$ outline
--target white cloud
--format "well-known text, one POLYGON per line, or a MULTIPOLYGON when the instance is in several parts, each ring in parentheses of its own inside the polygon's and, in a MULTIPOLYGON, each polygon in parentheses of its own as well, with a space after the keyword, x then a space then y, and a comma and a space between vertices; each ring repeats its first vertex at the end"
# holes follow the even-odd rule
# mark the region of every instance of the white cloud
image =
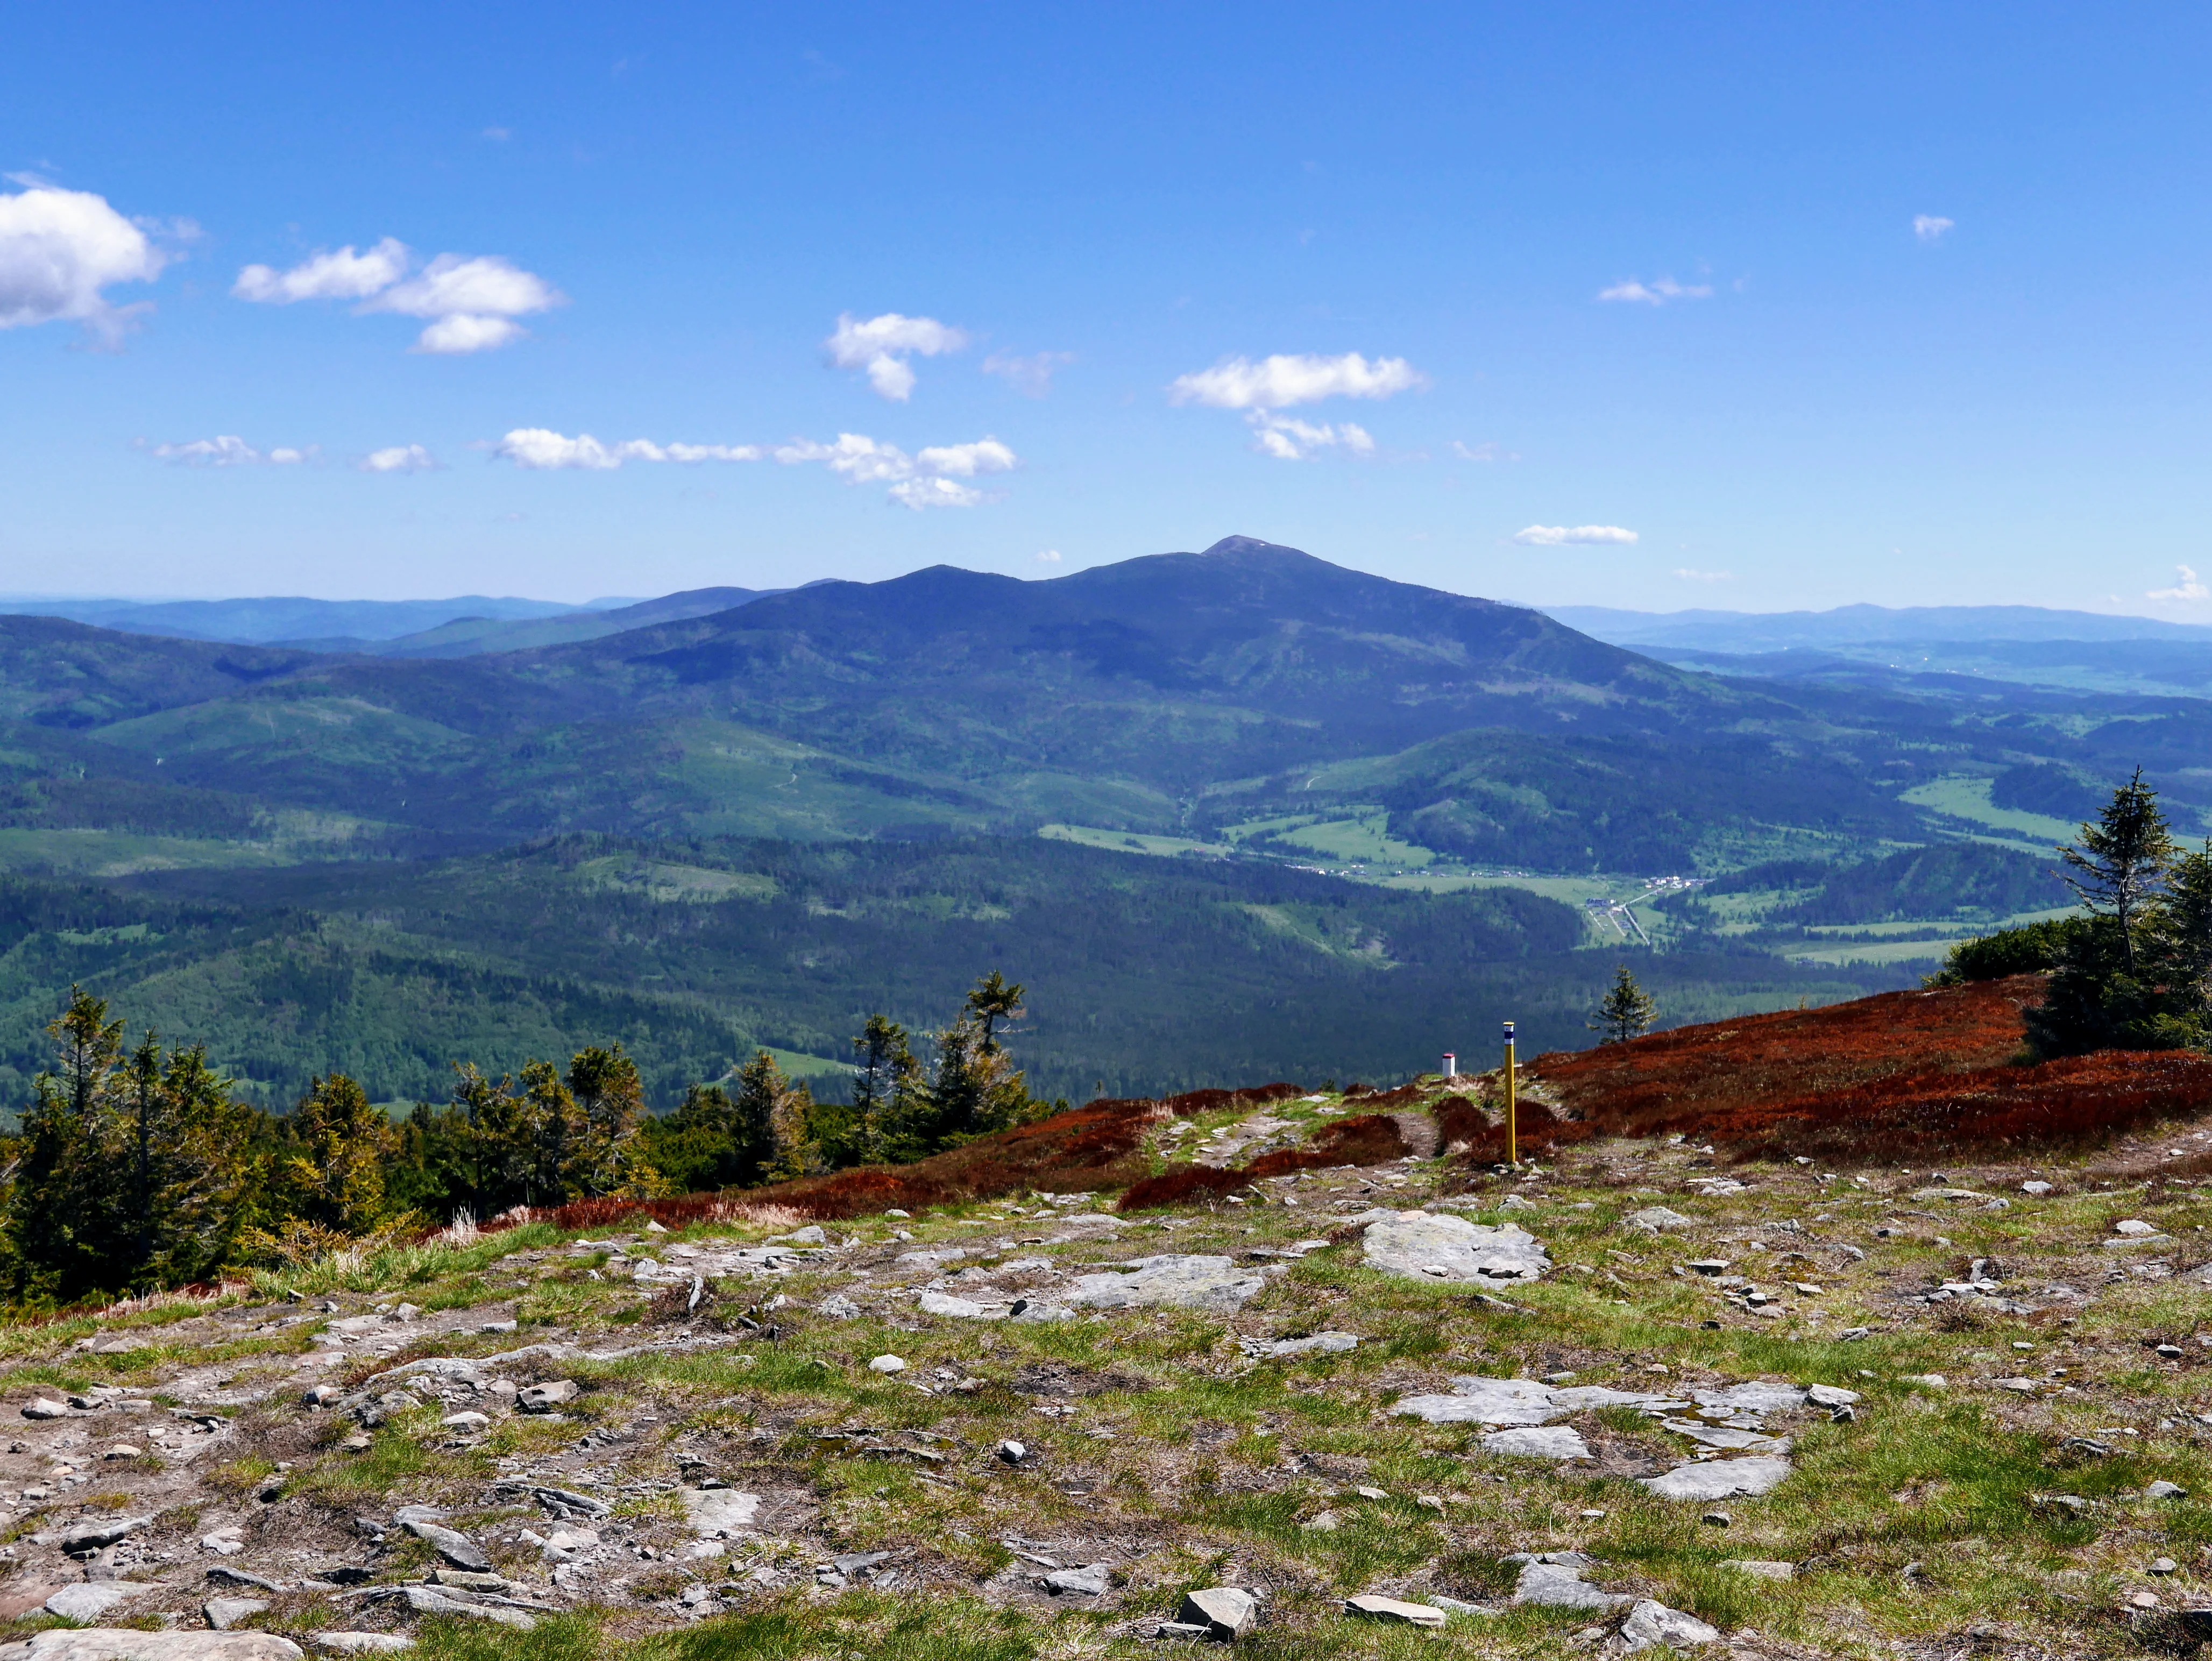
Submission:
POLYGON ((1513 536, 1512 541, 1523 545, 1549 547, 1572 545, 1622 545, 1636 543, 1639 539, 1638 532, 1616 526, 1587 525, 1575 527, 1536 525, 1528 526, 1513 536))
POLYGON ((565 297, 539 277, 495 255, 467 258, 449 253, 438 256, 416 276, 386 289, 365 310, 397 312, 421 318, 442 318, 459 314, 514 316, 544 311, 565 302, 565 297))
POLYGON ((675 444, 665 446, 643 438, 607 444, 586 433, 572 438, 550 429, 522 428, 511 430, 491 448, 494 454, 529 470, 612 470, 628 461, 694 464, 708 460, 749 461, 763 459, 765 452, 757 446, 675 444))
POLYGON ((1954 227, 1955 221, 1950 218, 1927 215, 1917 215, 1912 221, 1912 228, 1916 238, 1923 243, 1934 243, 1940 240, 1948 231, 1954 227))
POLYGON ((1024 357, 995 353, 986 358, 981 367, 984 373, 1002 378, 1025 397, 1043 397, 1048 391, 1051 377, 1060 368, 1075 361, 1073 353, 1044 351, 1024 357))
POLYGON ((2190 602, 2212 599, 2212 589, 2201 580, 2193 568, 2186 565, 2177 565, 2178 580, 2173 587, 2147 591, 2145 597, 2154 600, 2190 602))
POLYGON ((919 510, 934 507, 973 507, 992 499, 987 493, 945 477, 923 477, 906 480, 892 486, 889 493, 891 499, 910 508, 919 510))
POLYGON ((835 332, 825 343, 834 366, 844 368, 864 367, 873 389, 884 398, 902 403, 909 397, 916 379, 906 359, 911 355, 931 356, 963 350, 969 342, 964 331, 926 317, 908 317, 891 312, 863 321, 841 312, 835 332))
POLYGON ((1247 417, 1255 431, 1255 449, 1282 460, 1304 460, 1324 450, 1338 450, 1357 456, 1371 455, 1375 448, 1372 438, 1364 428, 1350 421, 1329 425, 1315 425, 1294 418, 1254 411, 1247 417))
POLYGON ((418 444, 384 447, 369 453, 356 464, 359 470, 373 473, 410 473, 441 470, 441 465, 426 447, 418 444))
POLYGON ((231 290, 234 297, 259 303, 288 304, 312 299, 359 299, 375 294, 399 280, 410 263, 410 251, 395 239, 386 237, 364 254, 349 245, 333 252, 319 253, 281 273, 266 264, 251 264, 242 269, 231 290))
POLYGON ((276 446, 265 452, 253 447, 236 434, 182 442, 153 445, 149 452, 158 458, 184 466, 222 467, 264 464, 301 464, 313 458, 314 447, 276 446))
POLYGON ((979 474, 1012 470, 1018 459, 1008 446, 991 437, 980 440, 962 445, 923 447, 915 458, 917 468, 924 473, 968 477, 979 474))
POLYGON ((1710 285, 1683 285, 1665 276, 1647 283, 1637 279, 1628 279, 1601 291, 1596 298, 1601 302, 1631 302, 1661 306, 1674 300, 1710 299, 1715 291, 1710 285))
POLYGON ((1402 358, 1380 358, 1370 362, 1357 352, 1330 357, 1306 355, 1274 355, 1256 362, 1242 357, 1226 360, 1209 369, 1180 376, 1169 387, 1170 402, 1222 409, 1275 409, 1337 397, 1378 399, 1427 385, 1427 379, 1402 358))
POLYGON ((471 313, 459 313, 435 320, 422 331, 410 352, 426 355, 466 355, 504 346, 526 335, 527 331, 509 318, 471 313))
POLYGON ((500 257, 440 254, 411 277, 407 275, 414 258, 406 246, 387 236, 363 254, 349 245, 332 253, 319 253, 286 271, 258 264, 243 268, 232 289, 234 296, 253 302, 286 304, 314 298, 360 300, 357 313, 389 312, 428 319, 412 350, 428 355, 466 355, 505 346, 528 333, 513 318, 566 304, 566 296, 542 278, 500 257))
POLYGON ((1463 460, 1482 463, 1493 463, 1502 459, 1518 459, 1506 452, 1496 442, 1486 442, 1472 446, 1456 439, 1450 441, 1449 447, 1453 454, 1463 460))
POLYGON ((890 499, 910 507, 975 506, 996 497, 957 481, 1014 470, 1019 461, 1011 448, 992 436, 963 444, 925 447, 912 456, 896 446, 856 433, 842 433, 831 443, 800 438, 778 446, 658 443, 643 438, 607 444, 586 433, 571 437, 550 429, 519 427, 490 446, 493 454, 530 470, 612 470, 631 461, 654 463, 751 462, 771 459, 786 465, 820 463, 849 483, 889 485, 890 499))
POLYGON ((1058 549, 1047 549, 1038 552, 1034 557, 1038 563, 1058 564, 1062 562, 1063 556, 1058 549))
POLYGON ((144 228, 120 215, 97 194, 40 186, 0 197, 0 329, 62 320, 79 322, 112 344, 139 307, 114 307, 101 291, 112 283, 153 281, 169 258, 150 241, 144 228))
POLYGON ((1690 568, 1677 568, 1671 573, 1674 578, 1683 580, 1709 583, 1731 579, 1733 573, 1723 571, 1700 571, 1690 568))
POLYGON ((964 444, 925 447, 912 458, 897 446, 860 434, 841 433, 832 445, 802 439, 776 448, 774 458, 786 465, 822 462, 850 483, 889 483, 890 499, 911 508, 975 506, 996 499, 994 495, 955 482, 958 479, 1013 470, 1019 460, 1008 446, 991 437, 964 444))

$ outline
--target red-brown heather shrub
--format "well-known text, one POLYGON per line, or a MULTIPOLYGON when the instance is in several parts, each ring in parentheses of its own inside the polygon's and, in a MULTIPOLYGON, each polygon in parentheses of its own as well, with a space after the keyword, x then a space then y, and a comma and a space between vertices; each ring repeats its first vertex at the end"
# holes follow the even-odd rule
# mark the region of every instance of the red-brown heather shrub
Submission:
MULTIPOLYGON (((860 1167, 759 1188, 647 1200, 607 1197, 529 1213, 529 1221, 569 1229, 596 1229, 650 1219, 674 1230, 700 1222, 739 1219, 754 1209, 776 1208, 815 1220, 838 1220, 897 1208, 913 1210, 1026 1191, 1079 1191, 1116 1189, 1144 1176, 1141 1152, 1147 1127, 1170 1116, 1187 1117, 1240 1104, 1264 1105, 1305 1094, 1297 1085, 1279 1082, 1242 1090, 1207 1089, 1159 1100, 1103 1099, 904 1166, 860 1167)), ((482 1224, 484 1232, 496 1232, 521 1220, 510 1215, 482 1224)))
MULTIPOLYGON (((1536 1149, 1598 1136, 1681 1136, 1728 1148, 1735 1158, 1801 1154, 1843 1160, 1893 1161, 1902 1155, 2082 1143, 2212 1105, 2212 1059, 2190 1052, 2110 1052, 2027 1066, 2018 1060, 2025 1035, 2021 1010, 2042 997, 2043 978, 2029 975, 1956 987, 1890 993, 1813 1010, 1786 1011, 1686 1028, 1579 1052, 1542 1055, 1528 1068, 1573 1120, 1531 1132, 1524 1106, 1522 1143, 1536 1149)), ((1485 1143, 1476 1157, 1498 1157, 1485 1143)))
POLYGON ((1489 1129, 1489 1119, 1478 1105, 1465 1094, 1455 1094, 1444 1097, 1430 1108, 1437 1132, 1437 1145, 1440 1150, 1449 1150, 1458 1143, 1472 1148, 1489 1129))

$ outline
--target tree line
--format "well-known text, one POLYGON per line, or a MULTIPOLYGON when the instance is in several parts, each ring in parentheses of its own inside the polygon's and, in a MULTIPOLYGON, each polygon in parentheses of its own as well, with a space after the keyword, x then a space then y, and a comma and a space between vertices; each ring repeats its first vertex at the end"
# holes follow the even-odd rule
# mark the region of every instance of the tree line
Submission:
POLYGON ((18 1306, 53 1306, 207 1280, 235 1265, 305 1261, 368 1237, 416 1233, 454 1219, 610 1195, 641 1197, 747 1187, 860 1164, 909 1161, 1043 1113, 1007 1051, 1005 1032, 1024 1012, 1024 988, 994 971, 975 986, 956 1020, 927 1038, 927 1064, 901 1024, 873 1014, 857 1039, 851 1102, 819 1102, 763 1048, 723 1081, 694 1085, 673 1112, 649 1114, 637 1065, 618 1045, 576 1051, 565 1067, 538 1060, 497 1078, 461 1062, 447 1103, 422 1103, 395 1122, 344 1074, 317 1077, 289 1112, 271 1114, 241 1100, 199 1045, 167 1045, 149 1030, 134 1046, 105 1001, 78 987, 47 1030, 54 1049, 15 1136, 0 1146, 0 1287, 18 1306))

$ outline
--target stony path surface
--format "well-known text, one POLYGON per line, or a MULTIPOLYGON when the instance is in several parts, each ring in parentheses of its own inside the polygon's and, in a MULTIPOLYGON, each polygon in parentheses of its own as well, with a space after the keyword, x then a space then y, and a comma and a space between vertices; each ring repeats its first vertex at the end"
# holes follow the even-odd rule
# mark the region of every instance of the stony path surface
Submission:
POLYGON ((878 1646, 905 1611, 980 1643, 1005 1620, 1038 1642, 1138 1654, 1216 1620, 1377 1656, 1431 1623, 1458 1654, 1549 1654, 1715 1643, 1737 1657, 2171 1654, 2211 1606, 2212 1479, 2212 1197, 2156 1149, 2122 1147, 2088 1164, 1905 1170, 1720 1166, 1695 1146, 1615 1143, 1509 1178, 1423 1158, 1269 1179, 1218 1204, 1121 1217, 1095 1195, 1024 1195, 915 1216, 561 1236, 542 1228, 278 1276, 224 1293, 0 1331, 0 1408, 13 1428, 0 1462, 0 1614, 20 1644, 60 1616, 127 1635, 64 1644, 64 1628, 0 1661, 105 1661, 143 1644, 144 1661, 284 1661, 291 1646, 362 1654, 477 1624, 516 1632, 584 1622, 599 1650, 772 1608, 822 1654, 878 1646))

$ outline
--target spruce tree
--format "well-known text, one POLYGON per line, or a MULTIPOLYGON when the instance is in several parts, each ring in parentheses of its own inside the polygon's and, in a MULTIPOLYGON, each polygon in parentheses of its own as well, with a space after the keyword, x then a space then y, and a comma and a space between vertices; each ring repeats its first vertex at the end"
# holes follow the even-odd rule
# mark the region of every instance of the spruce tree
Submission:
POLYGON ((588 1194, 654 1192, 659 1185, 657 1174, 636 1147, 637 1131, 646 1108, 641 1076, 635 1063, 617 1043, 611 1048, 590 1047, 574 1055, 567 1076, 567 1085, 582 1118, 583 1143, 577 1163, 582 1191, 588 1194))
POLYGON ((2119 955, 2130 977, 2139 973, 2140 935, 2175 854, 2175 845, 2154 790, 2143 784, 2139 767, 2128 784, 2117 789, 2097 822, 2082 824, 2075 845, 2057 850, 2068 870, 2059 873, 2092 915, 2111 920, 2119 955))
POLYGON ((369 1102, 362 1088, 349 1076, 336 1074, 314 1080, 290 1118, 289 1147, 279 1163, 279 1187, 288 1211, 322 1229, 351 1237, 368 1234, 384 1219, 386 1170, 398 1141, 386 1115, 369 1102))
POLYGON ((847 1139, 836 1163, 902 1162, 921 1156, 920 1144, 927 1141, 927 1126, 915 1121, 927 1107, 920 1064, 913 1055, 907 1029, 881 1014, 870 1015, 862 1034, 853 1040, 858 1060, 847 1139))
POLYGON ((1657 1016, 1657 1005, 1643 990, 1625 962, 1617 966, 1613 983, 1586 1025, 1601 1034, 1601 1043, 1625 1042, 1648 1032, 1657 1016))
POLYGON ((2069 933, 2062 943, 2044 1000, 2024 1012, 2030 1046, 2041 1058, 2080 1054, 2106 1048, 2172 1048, 2192 1041, 2191 1022, 2185 1018, 2187 995, 2171 984, 2170 941, 2165 937, 2168 900, 2162 890, 2175 858, 2175 845, 2154 791, 2143 783, 2139 767, 2128 784, 2118 788, 2097 821, 2082 825, 2075 845, 2058 850, 2067 869, 2060 873, 2089 912, 2085 926, 2069 933))

